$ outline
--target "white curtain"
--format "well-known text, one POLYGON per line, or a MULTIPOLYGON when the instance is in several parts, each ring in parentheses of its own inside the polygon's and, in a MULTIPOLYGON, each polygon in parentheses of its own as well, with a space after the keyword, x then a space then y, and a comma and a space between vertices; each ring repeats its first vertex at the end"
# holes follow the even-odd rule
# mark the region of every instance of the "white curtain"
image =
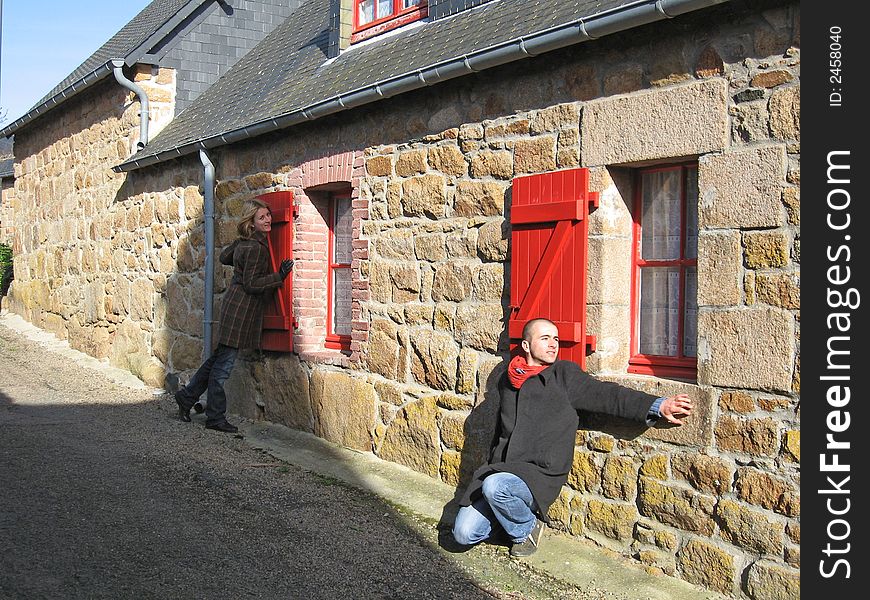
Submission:
POLYGON ((358 22, 361 26, 374 20, 374 0, 364 0, 358 4, 358 22))
MULTIPOLYGON (((333 333, 340 335, 351 335, 352 303, 352 276, 350 268, 333 268, 332 329, 333 333)), ((351 201, 349 198, 336 198, 334 202, 333 247, 332 263, 348 264, 352 262, 352 232, 353 221, 351 201)))
MULTIPOLYGON (((644 355, 677 356, 680 352, 680 296, 685 297, 685 318, 683 324, 683 356, 696 356, 697 322, 697 273, 695 267, 684 267, 684 280, 679 266, 641 267, 640 296, 639 350, 644 355)), ((642 180, 641 257, 647 261, 672 261, 681 259, 682 227, 681 223, 682 193, 682 169, 643 173, 642 180)), ((697 251, 697 172, 691 168, 687 182, 686 245, 684 258, 696 258, 697 251)))

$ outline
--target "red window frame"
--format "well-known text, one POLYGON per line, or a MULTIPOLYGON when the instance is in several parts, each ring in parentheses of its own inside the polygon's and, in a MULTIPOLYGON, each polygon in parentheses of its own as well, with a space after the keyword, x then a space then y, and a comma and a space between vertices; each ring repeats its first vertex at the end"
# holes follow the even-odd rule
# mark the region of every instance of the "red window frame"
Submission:
POLYGON ((687 176, 690 171, 697 171, 697 163, 692 162, 639 169, 635 172, 632 259, 631 304, 631 352, 628 371, 633 373, 693 380, 697 379, 697 356, 685 356, 684 351, 684 330, 686 318, 686 276, 689 268, 694 267, 697 274, 697 257, 692 258, 686 257, 687 227, 687 209, 688 201, 697 202, 697 198, 687 199, 687 176), (678 259, 664 260, 646 260, 641 257, 642 225, 643 175, 654 172, 674 171, 680 170, 681 191, 680 214, 680 255, 678 259), (641 270, 650 267, 679 267, 679 298, 678 351, 676 356, 645 354, 640 353, 641 270))
POLYGON ((327 348, 343 350, 350 350, 351 340, 351 335, 339 334, 333 330, 333 317, 335 301, 334 276, 336 270, 343 269, 351 270, 351 262, 339 263, 335 261, 335 239, 336 209, 337 201, 344 200, 351 204, 351 197, 350 192, 329 195, 329 204, 328 241, 327 270, 327 324, 325 344, 327 348))
POLYGON ((353 43, 364 40, 409 23, 419 20, 428 16, 428 0, 421 0, 419 4, 406 8, 402 7, 404 0, 392 0, 393 12, 383 17, 377 17, 377 9, 378 1, 374 0, 375 20, 364 24, 359 23, 360 4, 367 0, 353 0, 353 27, 350 42, 353 43))

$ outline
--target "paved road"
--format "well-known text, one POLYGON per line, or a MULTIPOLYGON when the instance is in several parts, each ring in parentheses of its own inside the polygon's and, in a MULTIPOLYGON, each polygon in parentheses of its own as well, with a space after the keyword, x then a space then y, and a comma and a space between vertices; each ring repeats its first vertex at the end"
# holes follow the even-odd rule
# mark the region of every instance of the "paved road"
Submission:
POLYGON ((252 449, 241 437, 205 430, 201 423, 182 423, 174 417, 171 400, 153 395, 152 390, 119 386, 97 371, 85 369, 0 324, 0 598, 112 598, 300 598, 311 599, 422 598, 517 598, 516 594, 477 584, 393 510, 374 496, 306 472, 252 449))

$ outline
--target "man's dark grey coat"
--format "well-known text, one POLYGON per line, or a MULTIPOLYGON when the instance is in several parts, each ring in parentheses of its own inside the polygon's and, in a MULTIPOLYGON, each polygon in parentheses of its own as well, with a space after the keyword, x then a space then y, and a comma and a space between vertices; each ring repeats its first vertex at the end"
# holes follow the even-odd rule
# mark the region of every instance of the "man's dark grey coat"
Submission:
POLYGON ((558 360, 539 374, 531 377, 517 391, 509 384, 506 372, 499 382, 500 411, 498 424, 487 464, 476 470, 460 502, 464 506, 471 504, 479 494, 483 479, 492 472, 508 472, 519 476, 529 487, 537 504, 539 518, 547 522, 547 511, 566 482, 572 465, 576 434, 579 424, 580 413, 584 411, 608 414, 645 423, 650 408, 658 397, 611 382, 600 381, 590 376, 574 362, 558 360))

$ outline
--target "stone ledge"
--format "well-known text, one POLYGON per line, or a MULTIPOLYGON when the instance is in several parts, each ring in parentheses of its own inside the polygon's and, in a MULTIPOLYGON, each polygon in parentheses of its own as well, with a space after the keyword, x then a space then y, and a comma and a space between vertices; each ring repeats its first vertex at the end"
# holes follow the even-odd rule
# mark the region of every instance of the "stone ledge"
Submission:
POLYGON ((327 350, 307 351, 299 352, 298 355, 301 361, 317 364, 325 364, 346 367, 351 367, 351 358, 337 350, 327 350))

